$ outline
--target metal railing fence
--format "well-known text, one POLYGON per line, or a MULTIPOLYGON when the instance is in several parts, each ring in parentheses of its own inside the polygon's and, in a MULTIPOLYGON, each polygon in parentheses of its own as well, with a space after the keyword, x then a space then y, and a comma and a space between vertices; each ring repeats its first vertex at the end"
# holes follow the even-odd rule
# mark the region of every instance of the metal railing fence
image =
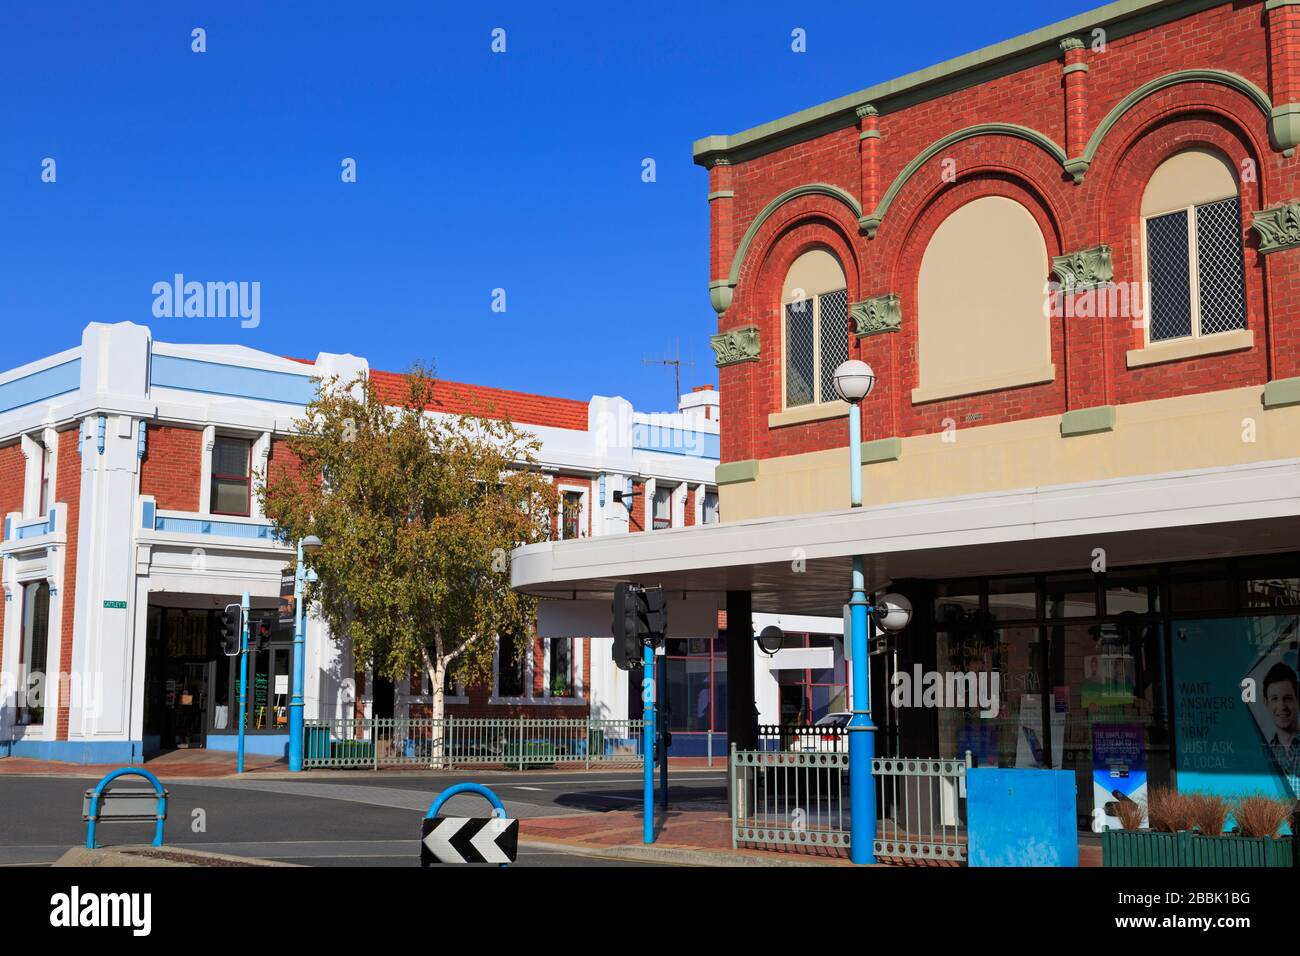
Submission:
POLYGON ((758 728, 758 749, 762 751, 792 751, 826 753, 848 753, 848 727, 760 724, 758 728))
POLYGON ((584 766, 636 764, 642 760, 643 721, 637 720, 448 717, 442 718, 345 718, 305 721, 304 768, 372 768, 392 766, 414 766, 444 768, 479 766, 517 768, 580 764, 584 766))
POLYGON ((966 770, 972 765, 969 751, 964 759, 905 758, 875 758, 872 765, 877 791, 878 823, 875 856, 915 860, 931 860, 960 863, 967 860, 966 823, 966 770))
POLYGON ((790 846, 809 848, 845 848, 849 846, 848 781, 848 753, 785 751, 737 751, 733 745, 730 753, 732 845, 757 847, 790 846))

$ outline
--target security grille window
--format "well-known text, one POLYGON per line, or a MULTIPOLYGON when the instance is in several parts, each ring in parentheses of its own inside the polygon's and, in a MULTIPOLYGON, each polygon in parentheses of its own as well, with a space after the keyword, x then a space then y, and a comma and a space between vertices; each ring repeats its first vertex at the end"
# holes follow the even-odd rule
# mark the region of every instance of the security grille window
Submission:
POLYGON ((1147 261, 1150 292, 1149 341, 1155 342, 1217 334, 1247 328, 1239 198, 1233 197, 1147 218, 1146 223, 1147 261))
POLYGON ((525 679, 525 655, 519 641, 512 635, 498 637, 498 678, 497 695, 503 698, 524 697, 525 679))
POLYGON ((250 464, 251 460, 251 441, 244 439, 224 438, 220 437, 215 440, 212 455, 212 469, 210 511, 215 514, 238 516, 248 516, 250 512, 251 486, 250 464))
POLYGON ((716 492, 706 492, 704 496, 702 507, 702 524, 714 524, 719 522, 720 518, 718 496, 716 492))
POLYGON ((671 504, 672 487, 657 487, 654 494, 652 524, 654 531, 672 527, 671 504))
POLYGON ((54 689, 46 677, 49 618, 49 587, 47 582, 32 582, 23 587, 22 641, 20 651, 20 688, 24 693, 18 716, 18 723, 26 725, 39 725, 43 723, 45 699, 54 689))
POLYGON ((836 398, 833 386, 833 371, 848 358, 848 290, 842 289, 815 296, 795 300, 785 305, 786 337, 786 406, 790 408, 832 401, 836 398))

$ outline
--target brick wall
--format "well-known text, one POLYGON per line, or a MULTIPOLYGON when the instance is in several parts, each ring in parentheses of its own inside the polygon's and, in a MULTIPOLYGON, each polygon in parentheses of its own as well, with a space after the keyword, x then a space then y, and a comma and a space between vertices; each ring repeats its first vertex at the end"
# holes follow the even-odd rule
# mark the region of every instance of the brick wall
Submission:
MULTIPOLYGON (((1300 374, 1300 251, 1283 251, 1264 259, 1250 224, 1252 211, 1300 198, 1300 163, 1271 148, 1267 116, 1245 93, 1218 82, 1175 83, 1140 101, 1107 132, 1079 186, 1064 172, 1060 161, 1037 144, 1009 134, 978 135, 941 150, 905 182, 872 238, 865 234, 848 206, 825 195, 809 195, 784 203, 760 226, 748 247, 731 306, 720 318, 720 331, 756 324, 761 329, 762 357, 719 370, 726 419, 722 431, 722 461, 761 459, 843 446, 843 419, 768 428, 767 415, 782 408, 780 290, 791 262, 813 247, 827 247, 845 267, 850 302, 896 292, 902 301, 902 331, 851 341, 850 356, 870 362, 879 379, 862 409, 865 440, 939 433, 946 419, 986 425, 1063 413, 1071 409, 1133 402, 1250 385, 1300 374), (1176 151, 1193 146, 1213 148, 1256 177, 1240 183, 1249 327, 1256 337, 1251 350, 1129 369, 1125 352, 1142 344, 1143 331, 1127 316, 1107 319, 1059 318, 1050 319, 1050 344, 1057 377, 1051 383, 916 404, 910 398, 918 379, 916 302, 920 259, 934 230, 958 207, 983 196, 1006 196, 1026 207, 1039 223, 1050 257, 1105 243, 1112 247, 1115 283, 1142 281, 1140 200, 1152 172, 1176 151), (941 176, 943 160, 952 160, 956 181, 941 176)), ((1087 63, 1088 72, 1069 74, 1070 104, 1062 74, 1066 54, 901 109, 886 99, 862 127, 879 130, 880 139, 861 139, 856 125, 711 169, 710 190, 734 190, 734 199, 713 202, 711 254, 714 279, 726 277, 734 251, 758 214, 778 195, 796 186, 824 182, 848 191, 869 214, 905 167, 939 138, 977 124, 996 122, 1037 129, 1074 156, 1082 152, 1081 133, 1089 137, 1118 102, 1148 81, 1191 68, 1225 71, 1245 78, 1282 103, 1300 96, 1300 48, 1285 39, 1300 30, 1300 21, 1287 6, 1268 13, 1279 21, 1270 40, 1262 2, 1227 3, 1135 34, 1110 39, 1104 52, 1089 47, 1069 53, 1069 62, 1087 63), (863 156, 872 148, 872 172, 863 156)))
POLYGON ((154 496, 158 509, 192 512, 200 511, 202 461, 204 453, 201 430, 171 426, 151 426, 147 429, 146 452, 140 467, 140 494, 154 496))
MULTIPOLYGON (((71 673, 77 582, 81 478, 81 458, 78 452, 79 430, 75 427, 59 433, 56 487, 56 498, 67 506, 66 526, 67 542, 64 557, 64 572, 62 580, 62 619, 60 633, 60 668, 63 673, 71 673)), ((60 681, 56 728, 56 740, 67 740, 69 719, 68 681, 60 681)))
MULTIPOLYGON (((21 511, 23 506, 26 459, 22 452, 20 441, 0 448, 0 522, 7 513, 21 511)), ((0 661, 3 660, 5 634, 4 629, 5 614, 3 605, 0 605, 0 661)), ((14 600, 20 600, 16 594, 14 600)))

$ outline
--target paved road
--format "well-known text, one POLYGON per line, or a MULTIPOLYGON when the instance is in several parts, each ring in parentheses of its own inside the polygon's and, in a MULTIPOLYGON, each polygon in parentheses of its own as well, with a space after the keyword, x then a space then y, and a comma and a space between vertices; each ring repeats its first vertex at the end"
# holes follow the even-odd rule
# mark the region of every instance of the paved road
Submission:
MULTIPOLYGON (((166 842, 200 849, 319 866, 418 866, 419 821, 437 791, 471 778, 458 771, 400 775, 359 773, 286 779, 200 780, 171 782, 166 842)), ((48 865, 70 847, 84 844, 86 827, 80 818, 83 793, 93 782, 73 778, 0 776, 0 865, 48 865)), ((472 778, 495 789, 511 815, 522 818, 598 813, 639 804, 641 778, 633 772, 477 773, 472 778)), ((725 799, 725 774, 720 771, 674 771, 670 799, 675 805, 717 803, 725 799)), ((608 866, 641 864, 522 847, 518 865, 608 866)), ((102 828, 101 844, 144 842, 150 834, 147 824, 119 824, 102 828)), ((457 796, 442 811, 450 815, 486 815, 487 803, 476 796, 457 796)), ((140 785, 128 778, 123 785, 140 785)))

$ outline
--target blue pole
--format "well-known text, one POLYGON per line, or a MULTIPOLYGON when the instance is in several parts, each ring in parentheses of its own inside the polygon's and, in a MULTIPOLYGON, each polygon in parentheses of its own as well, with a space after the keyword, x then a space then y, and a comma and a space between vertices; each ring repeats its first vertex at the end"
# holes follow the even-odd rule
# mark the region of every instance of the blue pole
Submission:
POLYGON ((248 625, 248 615, 250 607, 250 595, 247 591, 242 594, 241 605, 241 640, 238 742, 237 773, 244 773, 245 739, 247 708, 247 667, 249 630, 248 625))
POLYGON ((301 539, 297 547, 297 559, 294 588, 295 614, 293 649, 293 662, 291 698, 289 720, 289 771, 301 772, 303 764, 304 733, 303 692, 305 669, 305 616, 303 606, 303 598, 305 574, 301 539))
POLYGON ((643 799, 644 809, 643 842, 648 845, 654 843, 653 781, 656 683, 655 678, 655 656, 654 649, 648 646, 643 646, 643 704, 644 735, 643 746, 644 755, 643 764, 643 799))
MULTIPOLYGON (((851 861, 856 864, 871 864, 875 863, 874 842, 876 831, 876 798, 872 768, 874 756, 874 728, 871 718, 869 694, 869 656, 867 630, 869 606, 865 592, 864 562, 861 556, 854 556, 852 568, 851 622, 852 690, 853 713, 849 726, 850 835, 851 861)), ((854 401, 850 406, 850 486, 852 507, 862 507, 860 404, 854 401)))

